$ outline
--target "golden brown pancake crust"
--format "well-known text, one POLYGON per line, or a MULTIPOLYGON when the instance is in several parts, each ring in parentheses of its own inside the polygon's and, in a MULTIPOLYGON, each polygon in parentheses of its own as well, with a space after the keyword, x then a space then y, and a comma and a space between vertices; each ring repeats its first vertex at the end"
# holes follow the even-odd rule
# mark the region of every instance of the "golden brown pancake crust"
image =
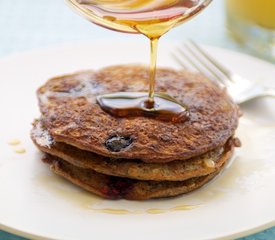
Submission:
POLYGON ((124 178, 112 177, 92 171, 94 170, 79 168, 74 166, 59 158, 47 154, 43 159, 44 163, 50 164, 52 171, 84 189, 102 197, 110 199, 118 199, 123 198, 131 200, 144 200, 154 198, 171 197, 192 191, 201 187, 212 179, 220 172, 221 168, 211 174, 205 176, 193 178, 183 181, 142 181, 124 178))
POLYGON ((126 118, 116 118, 104 112, 96 102, 95 95, 121 91, 147 91, 148 69, 142 66, 128 66, 109 67, 96 72, 88 71, 51 79, 38 90, 38 94, 43 123, 55 141, 69 144, 81 149, 89 151, 105 156, 114 158, 139 159, 145 162, 165 162, 188 159, 197 156, 221 146, 233 135, 238 123, 238 108, 229 98, 226 93, 210 81, 200 75, 168 69, 158 69, 157 74, 156 92, 165 92, 174 97, 180 102, 188 107, 191 116, 186 122, 174 124, 144 117, 126 118), (110 147, 106 147, 106 142, 113 138, 123 139, 121 150, 117 152, 111 151, 110 147))
POLYGON ((40 122, 36 122, 34 125, 31 136, 33 141, 40 150, 44 152, 60 158, 80 168, 92 169, 94 171, 108 175, 144 180, 165 181, 182 181, 189 178, 202 176, 210 174, 216 171, 231 157, 233 150, 233 145, 230 139, 225 145, 225 146, 211 151, 187 161, 175 161, 167 163, 145 163, 139 160, 115 159, 100 156, 91 152, 85 151, 63 143, 53 141, 47 130, 43 129, 40 122), (212 166, 207 165, 207 160, 211 160, 216 165, 212 166))

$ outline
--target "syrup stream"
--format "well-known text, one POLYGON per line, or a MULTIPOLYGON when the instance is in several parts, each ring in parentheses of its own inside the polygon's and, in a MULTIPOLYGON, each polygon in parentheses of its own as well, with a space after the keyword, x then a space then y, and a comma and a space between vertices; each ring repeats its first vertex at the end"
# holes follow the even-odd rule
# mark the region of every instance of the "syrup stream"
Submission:
POLYGON ((156 81, 156 68, 157 56, 158 40, 160 39, 156 38, 152 38, 154 39, 150 39, 151 50, 150 55, 151 59, 150 70, 149 89, 149 96, 148 98, 149 108, 153 108, 154 104, 155 83, 156 81))

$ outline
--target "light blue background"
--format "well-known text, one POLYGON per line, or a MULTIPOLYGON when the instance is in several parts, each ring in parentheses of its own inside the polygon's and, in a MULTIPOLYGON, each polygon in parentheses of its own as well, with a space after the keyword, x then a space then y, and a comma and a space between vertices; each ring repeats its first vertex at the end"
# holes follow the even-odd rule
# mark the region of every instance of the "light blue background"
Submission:
MULTIPOLYGON (((0 57, 19 52, 35 48, 47 47, 68 42, 77 42, 81 41, 90 42, 102 38, 126 38, 130 40, 141 36, 121 34, 103 29, 91 24, 72 12, 65 4, 63 0, 0 0, 0 57)), ((198 42, 232 49, 244 52, 246 51, 234 43, 227 37, 224 18, 225 16, 224 11, 223 0, 214 0, 212 4, 202 13, 191 21, 173 30, 164 37, 165 39, 182 40, 190 38, 194 39, 198 42)), ((248 237, 242 238, 242 240, 275 240, 275 227, 248 237)), ((22 240, 22 238, 0 231, 0 240, 22 240)))

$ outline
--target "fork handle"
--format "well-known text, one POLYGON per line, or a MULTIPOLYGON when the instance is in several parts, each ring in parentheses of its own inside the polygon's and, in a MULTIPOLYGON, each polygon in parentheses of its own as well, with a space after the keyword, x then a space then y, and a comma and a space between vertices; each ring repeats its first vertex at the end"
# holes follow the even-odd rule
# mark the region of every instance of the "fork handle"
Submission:
POLYGON ((265 96, 274 97, 275 99, 275 88, 267 88, 264 93, 265 96))

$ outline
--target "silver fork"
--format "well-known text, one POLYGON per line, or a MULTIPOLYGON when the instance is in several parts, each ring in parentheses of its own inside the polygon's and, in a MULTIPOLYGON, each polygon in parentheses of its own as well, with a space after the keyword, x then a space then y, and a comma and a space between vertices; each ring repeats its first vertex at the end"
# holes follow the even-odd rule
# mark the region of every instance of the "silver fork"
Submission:
POLYGON ((266 87, 260 84, 255 83, 248 80, 232 72, 226 68, 220 63, 212 57, 197 44, 192 41, 187 42, 189 43, 184 43, 184 48, 178 48, 176 53, 172 54, 174 58, 177 62, 183 69, 190 70, 194 69, 199 72, 207 76, 221 86, 226 87, 230 95, 236 103, 240 104, 249 101, 253 99, 265 97, 275 97, 275 89, 266 87))

